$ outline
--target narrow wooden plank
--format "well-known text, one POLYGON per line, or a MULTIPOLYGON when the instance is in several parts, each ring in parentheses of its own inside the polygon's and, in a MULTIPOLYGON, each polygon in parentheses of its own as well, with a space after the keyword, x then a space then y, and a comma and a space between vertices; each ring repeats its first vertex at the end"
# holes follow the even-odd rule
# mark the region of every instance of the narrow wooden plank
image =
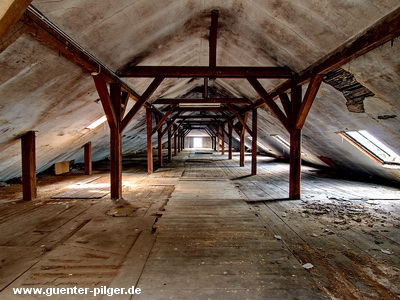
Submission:
POLYGON ((29 131, 21 137, 21 142, 22 164, 22 180, 23 196, 23 200, 31 200, 37 197, 37 191, 36 168, 36 146, 35 131, 29 131))
POLYGON ((122 198, 122 145, 121 122, 121 88, 119 84, 112 83, 110 86, 110 98, 115 117, 115 127, 110 127, 110 169, 111 199, 118 199, 122 198))
POLYGON ((102 73, 93 73, 92 76, 103 107, 105 113, 107 118, 108 123, 110 127, 111 128, 115 128, 117 125, 117 119, 109 93, 107 86, 106 79, 105 75, 102 73))

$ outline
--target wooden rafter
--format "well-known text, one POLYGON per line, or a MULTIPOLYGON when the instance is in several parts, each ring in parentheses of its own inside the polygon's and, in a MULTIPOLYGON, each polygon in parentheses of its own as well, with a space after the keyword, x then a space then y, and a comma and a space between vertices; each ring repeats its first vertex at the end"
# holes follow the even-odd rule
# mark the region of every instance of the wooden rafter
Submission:
POLYGON ((294 75, 293 71, 286 67, 220 67, 198 66, 128 66, 117 72, 118 75, 122 77, 153 77, 160 76, 170 78, 227 78, 245 78, 249 77, 264 78, 290 78, 294 75))
POLYGON ((288 94, 284 93, 285 94, 280 94, 279 97, 286 114, 287 118, 290 119, 292 114, 291 107, 290 99, 289 98, 288 94))

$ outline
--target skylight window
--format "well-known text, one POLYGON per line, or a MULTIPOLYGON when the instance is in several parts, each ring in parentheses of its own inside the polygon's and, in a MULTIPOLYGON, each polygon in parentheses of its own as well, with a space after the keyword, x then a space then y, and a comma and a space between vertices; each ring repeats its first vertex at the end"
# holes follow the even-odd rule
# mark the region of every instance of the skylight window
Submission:
POLYGON ((107 119, 105 115, 103 116, 97 120, 93 122, 93 123, 86 127, 88 129, 93 129, 97 127, 103 123, 107 121, 107 119))
POLYGON ((400 159, 399 155, 392 150, 381 142, 367 131, 363 130, 358 131, 348 131, 338 132, 339 136, 340 135, 360 150, 379 163, 388 168, 400 168, 400 159))
POLYGON ((280 136, 276 134, 272 134, 271 137, 273 137, 275 139, 280 143, 290 149, 290 143, 288 142, 280 136))

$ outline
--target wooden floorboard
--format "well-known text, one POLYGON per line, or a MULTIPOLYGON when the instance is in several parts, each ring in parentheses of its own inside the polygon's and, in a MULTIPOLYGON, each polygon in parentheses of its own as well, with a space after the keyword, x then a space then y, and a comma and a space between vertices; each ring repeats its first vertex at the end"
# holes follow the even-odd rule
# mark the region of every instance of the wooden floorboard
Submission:
MULTIPOLYGON (((103 170, 108 164, 103 164, 92 176, 74 175, 51 176, 42 178, 38 188, 39 199, 22 203, 16 184, 0 189, 0 299, 22 299, 23 296, 12 294, 15 287, 49 287, 120 288, 139 287, 143 292, 139 295, 121 295, 110 297, 104 294, 102 299, 368 299, 397 299, 400 294, 400 190, 389 186, 330 177, 329 173, 310 167, 302 167, 302 200, 288 201, 288 165, 268 157, 258 157, 258 175, 250 176, 251 159, 246 155, 245 167, 239 167, 239 155, 235 152, 232 160, 209 150, 185 150, 148 176, 144 155, 124 157, 123 186, 124 200, 113 202, 107 196, 100 199, 51 199, 55 195, 73 190, 109 191, 109 175, 103 170), (309 270, 302 266, 309 262, 314 266, 309 270)), ((24 296, 36 299, 93 299, 92 295, 24 296)))

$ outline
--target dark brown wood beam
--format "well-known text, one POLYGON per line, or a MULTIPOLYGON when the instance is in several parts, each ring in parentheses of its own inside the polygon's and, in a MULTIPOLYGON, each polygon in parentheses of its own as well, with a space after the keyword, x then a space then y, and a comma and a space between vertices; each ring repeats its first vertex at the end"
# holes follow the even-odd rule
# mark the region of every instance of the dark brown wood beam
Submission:
POLYGON ((248 81, 257 92, 265 103, 272 111, 278 119, 288 131, 289 129, 289 124, 288 119, 279 107, 256 78, 248 78, 248 81))
POLYGON ((160 76, 170 78, 246 78, 250 77, 263 78, 290 78, 294 75, 293 71, 285 67, 220 67, 198 66, 128 66, 117 72, 118 75, 122 77, 153 77, 160 76))
POLYGON ((209 65, 210 67, 214 67, 216 66, 217 52, 217 43, 218 23, 219 11, 217 10, 212 10, 211 13, 211 24, 210 28, 209 45, 209 65))
POLYGON ((254 108, 252 110, 252 129, 253 133, 252 138, 252 158, 251 175, 256 175, 257 173, 257 124, 257 110, 258 109, 254 108))
POLYGON ((159 86, 163 80, 165 78, 161 77, 156 77, 149 86, 146 90, 139 98, 135 104, 124 118, 123 118, 121 126, 121 130, 123 131, 138 112, 149 98, 159 86))
POLYGON ((313 76, 309 84, 305 94, 300 108, 298 113, 296 117, 295 126, 298 129, 302 129, 302 126, 303 127, 309 112, 314 101, 323 78, 321 75, 317 75, 313 76))
POLYGON ((190 103, 194 104, 205 103, 209 104, 210 103, 216 103, 227 104, 225 103, 234 104, 251 104, 251 101, 245 98, 210 98, 196 99, 192 99, 166 98, 160 98, 151 103, 154 104, 171 104, 190 103))
MULTIPOLYGON (((296 199, 300 199, 301 195, 301 129, 296 128, 295 124, 296 120, 295 118, 292 118, 292 122, 290 130, 290 163, 289 186, 289 198, 294 200, 296 199)), ((302 87, 297 85, 293 85, 291 91, 291 97, 292 111, 294 116, 298 115, 301 105, 302 91, 302 87)))
POLYGON ((122 150, 121 109, 121 89, 120 85, 116 83, 112 83, 110 86, 110 97, 112 106, 115 113, 116 121, 116 127, 110 127, 110 175, 111 195, 111 199, 118 199, 122 198, 122 150))
POLYGON ((21 143, 22 165, 22 180, 23 200, 31 200, 37 197, 37 191, 36 168, 36 140, 34 131, 29 131, 21 137, 21 143))
POLYGON ((232 135, 233 131, 233 127, 230 123, 228 126, 229 129, 227 130, 229 131, 228 138, 228 159, 231 160, 233 155, 232 154, 232 149, 233 137, 232 135))
POLYGON ((158 122, 155 128, 153 129, 152 134, 153 135, 160 129, 165 121, 169 116, 175 109, 177 106, 177 104, 174 104, 162 117, 158 122))
MULTIPOLYGON (((243 127, 240 134, 240 160, 239 158, 240 167, 244 167, 245 165, 245 128, 243 127)), ((247 114, 246 112, 243 120, 246 125, 248 117, 248 112, 247 114)))
POLYGON ((236 133, 240 136, 240 133, 238 129, 234 126, 233 122, 230 118, 225 112, 221 112, 221 113, 225 118, 228 124, 234 129, 236 133))
POLYGON ((93 77, 97 91, 99 95, 103 108, 107 118, 108 123, 111 129, 117 127, 117 120, 116 113, 113 106, 109 93, 107 86, 105 75, 102 73, 97 73, 93 75, 93 77))
MULTIPOLYGON (((325 74, 338 68, 364 54, 394 39, 400 35, 400 8, 398 8, 387 15, 366 29, 356 36, 350 39, 345 43, 307 68, 299 73, 299 75, 295 80, 295 85, 302 85, 310 81, 312 77, 318 74, 325 74)), ((286 81, 271 92, 271 97, 276 98, 281 94, 290 90, 291 86, 290 81, 286 81)))
POLYGON ((87 175, 92 175, 92 144, 93 143, 89 142, 84 145, 84 174, 87 175))

